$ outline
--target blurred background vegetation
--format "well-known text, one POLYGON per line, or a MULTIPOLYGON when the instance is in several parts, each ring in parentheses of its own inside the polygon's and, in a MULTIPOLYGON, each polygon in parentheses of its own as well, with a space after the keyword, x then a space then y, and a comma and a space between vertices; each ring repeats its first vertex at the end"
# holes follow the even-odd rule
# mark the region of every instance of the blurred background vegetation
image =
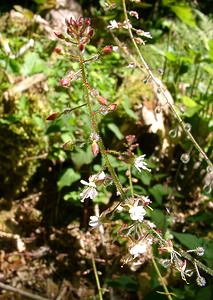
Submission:
MULTIPOLYGON (((59 81, 71 69, 78 71, 78 65, 66 56, 58 56, 54 50, 56 46, 63 47, 53 36, 52 29, 54 22, 52 11, 68 10, 75 14, 92 18, 92 25, 95 29, 95 36, 85 50, 87 56, 96 54, 103 46, 116 43, 106 27, 110 20, 123 21, 123 13, 118 1, 78 1, 76 7, 63 0, 61 4, 53 0, 36 0, 32 1, 2 1, 0 5, 0 196, 0 230, 20 235, 27 244, 28 250, 32 251, 43 246, 48 246, 48 253, 38 259, 38 270, 43 266, 48 272, 40 271, 40 278, 33 268, 33 261, 29 259, 19 267, 7 266, 0 267, 6 282, 16 285, 15 279, 21 286, 55 299, 65 281, 68 286, 67 296, 62 299, 95 299, 96 291, 92 272, 83 273, 91 269, 88 251, 83 250, 80 242, 88 225, 89 216, 94 213, 94 206, 98 205, 101 211, 118 199, 112 185, 102 191, 94 202, 81 203, 79 195, 82 189, 80 179, 87 179, 91 174, 100 170, 103 163, 100 156, 93 157, 90 147, 90 128, 86 107, 78 109, 51 122, 45 121, 49 114, 84 104, 84 98, 81 82, 75 81, 68 90, 60 86, 59 81), (113 9, 105 9, 105 2, 118 5, 113 9), (26 278, 19 275, 25 266, 26 278), (71 139, 68 148, 62 146, 71 139), (48 278, 48 284, 42 282, 48 278)), ((111 102, 118 104, 118 110, 101 118, 99 126, 106 146, 109 150, 124 151, 125 135, 135 134, 139 145, 139 152, 147 155, 152 174, 133 172, 136 192, 151 196, 153 210, 149 217, 167 238, 172 238, 186 250, 202 245, 206 251, 202 261, 213 268, 212 217, 212 173, 208 170, 205 162, 182 132, 172 114, 165 111, 159 112, 164 123, 155 130, 144 118, 141 108, 146 107, 154 119, 156 114, 156 97, 151 86, 146 83, 136 69, 127 68, 129 61, 118 51, 99 60, 87 65, 90 85, 111 102), (190 160, 186 162, 180 159, 183 153, 190 153, 190 160)), ((153 72, 158 75, 168 88, 181 116, 203 149, 212 160, 212 136, 213 120, 212 82, 213 74, 213 23, 211 11, 212 1, 149 0, 138 3, 128 1, 128 10, 138 10, 140 20, 132 20, 134 26, 145 31, 150 31, 153 38, 141 46, 141 50, 153 72)), ((148 258, 135 273, 132 266, 121 267, 121 257, 128 251, 125 242, 115 234, 127 216, 115 220, 116 228, 107 227, 107 233, 112 236, 106 250, 100 247, 97 256, 106 260, 96 264, 101 273, 101 283, 107 290, 105 299, 167 299, 164 295, 155 293, 162 290, 148 258), (114 298, 109 297, 113 292, 114 298)), ((207 278, 207 286, 199 289, 193 281, 187 286, 174 271, 161 268, 170 288, 178 299, 211 299, 211 279, 207 278)), ((124 186, 128 185, 125 165, 112 156, 111 160, 124 186)), ((123 30, 119 32, 119 39, 133 52, 127 33, 123 30)), ((7 258, 16 250, 3 241, 2 248, 7 258)), ((93 242, 97 243, 99 233, 93 233, 93 242)))

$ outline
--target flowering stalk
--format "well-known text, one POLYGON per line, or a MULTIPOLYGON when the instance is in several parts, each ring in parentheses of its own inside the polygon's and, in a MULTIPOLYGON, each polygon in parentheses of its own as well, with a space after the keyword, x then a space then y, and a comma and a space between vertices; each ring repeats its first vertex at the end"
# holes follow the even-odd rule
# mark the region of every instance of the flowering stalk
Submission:
MULTIPOLYGON (((99 134, 99 132, 96 121, 94 113, 93 113, 89 95, 89 92, 87 86, 87 79, 86 74, 83 57, 82 53, 80 53, 80 66, 82 73, 82 79, 85 87, 85 91, 86 101, 88 106, 90 119, 91 119, 92 128, 94 132, 96 132, 99 136, 100 137, 98 142, 100 149, 100 151, 103 157, 107 168, 115 184, 117 189, 121 195, 121 197, 124 201, 126 198, 126 196, 124 192, 121 184, 112 166, 106 153, 106 151, 102 140, 99 134)), ((113 210, 114 211, 115 207, 113 210)))
POLYGON ((193 136, 190 131, 187 130, 186 125, 182 119, 178 114, 175 109, 175 108, 169 100, 163 88, 162 87, 157 81, 154 75, 150 69, 142 54, 141 53, 133 35, 131 27, 129 23, 129 21, 127 13, 126 4, 125 0, 122 0, 123 10, 124 14, 125 22, 126 23, 130 38, 139 57, 144 67, 148 74, 148 76, 152 81, 157 88, 157 89, 164 97, 172 112, 178 121, 181 127, 185 133, 194 145, 196 148, 201 154, 207 163, 211 168, 213 167, 212 163, 206 154, 200 146, 193 136))

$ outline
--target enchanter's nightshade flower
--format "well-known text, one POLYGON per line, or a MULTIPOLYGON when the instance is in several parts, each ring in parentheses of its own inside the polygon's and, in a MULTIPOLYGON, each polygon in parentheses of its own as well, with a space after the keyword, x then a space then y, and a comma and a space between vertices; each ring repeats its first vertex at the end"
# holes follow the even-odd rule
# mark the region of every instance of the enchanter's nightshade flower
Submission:
POLYGON ((139 19, 139 16, 137 12, 135 11, 131 11, 130 10, 129 15, 135 17, 137 19, 139 19))
POLYGON ((147 167, 147 163, 145 161, 145 156, 147 155, 143 154, 145 155, 142 155, 136 158, 134 162, 134 166, 136 167, 139 172, 141 172, 141 169, 146 170, 150 172, 152 171, 147 167))
POLYGON ((148 38, 152 39, 151 33, 150 32, 146 32, 140 29, 136 30, 136 33, 141 36, 146 36, 144 37, 148 38))
POLYGON ((143 206, 134 206, 129 209, 130 217, 133 221, 137 221, 142 222, 144 218, 144 216, 146 213, 145 208, 144 210, 143 206))
POLYGON ((101 225, 101 223, 99 217, 95 216, 90 216, 89 226, 93 227, 94 228, 95 228, 101 225))
POLYGON ((83 202, 87 198, 94 199, 97 195, 98 193, 96 189, 96 183, 99 184, 103 182, 106 176, 104 172, 103 171, 97 174, 91 175, 89 178, 89 182, 87 182, 84 180, 79 181, 82 183, 82 184, 87 186, 82 192, 81 194, 80 192, 81 202, 83 202))
POLYGON ((89 186, 83 190, 81 194, 80 192, 81 201, 81 203, 82 201, 83 203, 86 198, 94 199, 97 195, 98 194, 96 189, 96 185, 95 183, 91 181, 92 182, 87 182, 83 180, 79 181, 84 185, 89 186))
POLYGON ((112 30, 115 29, 119 28, 118 24, 116 20, 111 20, 110 23, 111 24, 107 26, 107 28, 112 30))
POLYGON ((147 245, 144 243, 139 243, 133 246, 133 247, 129 249, 130 254, 133 255, 134 258, 138 257, 140 254, 144 254, 145 253, 147 249, 147 245))

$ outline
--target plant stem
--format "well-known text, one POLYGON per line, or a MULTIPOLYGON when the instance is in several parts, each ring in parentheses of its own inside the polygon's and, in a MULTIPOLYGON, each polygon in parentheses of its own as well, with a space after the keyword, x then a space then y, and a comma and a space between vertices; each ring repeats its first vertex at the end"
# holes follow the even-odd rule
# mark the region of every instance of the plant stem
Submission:
POLYGON ((129 164, 128 169, 128 171, 129 175, 128 173, 129 181, 130 188, 131 194, 131 196, 134 197, 134 193, 132 181, 131 164, 130 166, 129 164))
POLYGON ((162 285, 166 295, 167 296, 169 300, 172 300, 171 294, 169 292, 165 283, 164 279, 161 274, 156 262, 153 256, 152 258, 152 262, 156 271, 156 272, 158 275, 160 280, 159 280, 162 285))
POLYGON ((99 279, 97 270, 94 257, 92 253, 92 264, 95 277, 96 283, 98 289, 99 299, 102 300, 103 300, 102 293, 102 292, 99 279))
POLYGON ((123 190, 123 188, 120 182, 118 177, 113 168, 106 153, 106 151, 101 137, 99 133, 98 127, 96 121, 94 113, 93 113, 91 104, 88 90, 87 85, 87 79, 86 74, 83 57, 81 53, 80 54, 80 66, 82 73, 82 79, 85 87, 85 91, 86 101, 88 106, 90 119, 91 120, 92 130, 96 133, 98 134, 99 138, 98 144, 99 144, 100 151, 104 159, 105 163, 106 166, 110 174, 117 189, 121 195, 121 198, 124 200, 128 199, 127 198, 123 190))
POLYGON ((141 53, 137 44, 135 40, 131 29, 129 25, 129 21, 127 13, 126 5, 125 0, 122 0, 124 16, 128 27, 128 33, 129 31, 130 38, 141 61, 148 74, 148 76, 152 81, 153 83, 164 97, 172 112, 174 116, 175 116, 181 127, 196 148, 201 154, 209 166, 213 167, 212 163, 206 154, 202 149, 193 136, 185 127, 185 124, 181 117, 180 117, 176 111, 174 106, 169 100, 166 94, 164 89, 157 81, 154 75, 145 60, 141 53))

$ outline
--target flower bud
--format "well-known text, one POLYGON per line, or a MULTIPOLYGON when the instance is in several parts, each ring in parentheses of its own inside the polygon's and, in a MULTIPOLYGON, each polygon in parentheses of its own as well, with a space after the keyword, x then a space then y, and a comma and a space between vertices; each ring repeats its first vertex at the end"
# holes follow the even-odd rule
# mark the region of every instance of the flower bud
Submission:
POLYGON ((106 55, 110 54, 113 50, 113 46, 112 45, 108 45, 106 46, 102 49, 102 53, 105 55, 106 55))
POLYGON ((62 54, 62 49, 57 47, 53 50, 58 54, 62 54))
POLYGON ((59 115, 60 114, 56 112, 54 113, 53 113, 46 118, 46 120, 51 121, 56 119, 59 115))
POLYGON ((98 143, 94 140, 92 144, 92 152, 95 157, 99 152, 99 148, 98 143))
POLYGON ((95 36, 94 35, 94 31, 91 27, 88 33, 88 36, 91 37, 95 36))
POLYGON ((107 104, 107 99, 103 98, 105 97, 99 96, 97 97, 100 104, 106 106, 107 104))
POLYGON ((90 26, 91 24, 91 19, 89 18, 85 18, 85 25, 90 26))
POLYGON ((54 33, 56 36, 57 37, 60 39, 64 39, 64 35, 61 33, 54 32, 54 33))
POLYGON ((64 78, 59 81, 61 86, 67 87, 68 85, 69 87, 70 82, 71 81, 67 79, 69 78, 64 78))
POLYGON ((117 106, 117 104, 113 103, 109 105, 109 110, 112 111, 116 110, 117 106))
POLYGON ((84 44, 81 43, 79 46, 79 50, 82 52, 83 52, 85 48, 84 44))

